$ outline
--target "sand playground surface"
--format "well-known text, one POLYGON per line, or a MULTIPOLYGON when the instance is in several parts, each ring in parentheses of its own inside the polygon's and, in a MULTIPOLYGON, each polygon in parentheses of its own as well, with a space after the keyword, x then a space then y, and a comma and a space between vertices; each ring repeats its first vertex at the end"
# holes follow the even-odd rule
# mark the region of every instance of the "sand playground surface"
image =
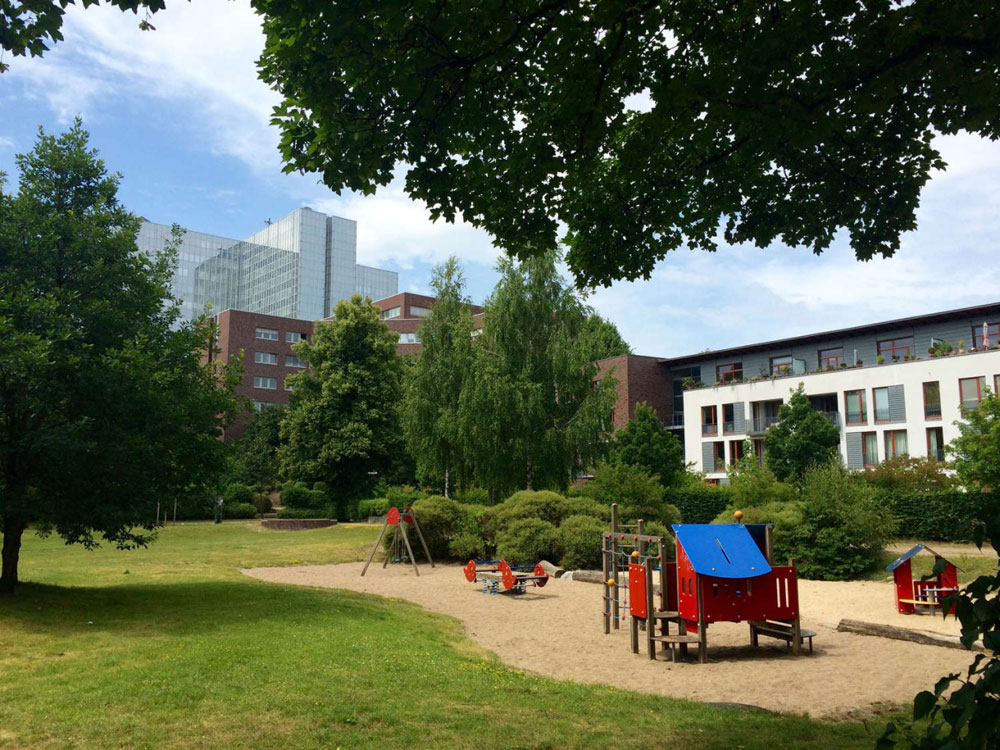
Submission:
POLYGON ((957 636, 960 627, 953 617, 896 614, 891 582, 838 582, 798 581, 802 627, 816 632, 813 652, 795 658, 784 642, 761 637, 761 648, 751 648, 747 624, 717 623, 708 627, 708 664, 697 664, 696 648, 687 661, 669 662, 669 652, 649 661, 642 632, 639 655, 630 652, 627 621, 609 635, 603 634, 602 585, 562 579, 550 579, 544 588, 529 587, 524 595, 484 595, 479 584, 468 583, 458 565, 421 565, 419 578, 410 566, 374 563, 362 579, 362 562, 345 564, 251 569, 243 573, 268 582, 342 589, 401 599, 462 620, 467 637, 513 667, 548 677, 600 684, 705 702, 731 702, 828 719, 863 719, 895 705, 911 705, 914 695, 950 672, 964 673, 975 655, 963 650, 839 632, 834 628, 844 618, 957 636))

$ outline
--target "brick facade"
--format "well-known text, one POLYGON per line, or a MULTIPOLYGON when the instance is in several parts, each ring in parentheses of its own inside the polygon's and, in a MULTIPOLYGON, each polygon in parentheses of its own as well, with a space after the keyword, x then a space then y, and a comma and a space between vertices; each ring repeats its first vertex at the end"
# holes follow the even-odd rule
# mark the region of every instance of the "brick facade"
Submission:
POLYGON ((673 411, 670 373, 661 358, 633 355, 622 355, 597 362, 598 372, 595 379, 600 380, 610 375, 617 381, 616 390, 618 396, 612 420, 614 430, 622 429, 634 416, 636 403, 645 402, 655 410, 661 422, 667 425, 671 423, 673 411))

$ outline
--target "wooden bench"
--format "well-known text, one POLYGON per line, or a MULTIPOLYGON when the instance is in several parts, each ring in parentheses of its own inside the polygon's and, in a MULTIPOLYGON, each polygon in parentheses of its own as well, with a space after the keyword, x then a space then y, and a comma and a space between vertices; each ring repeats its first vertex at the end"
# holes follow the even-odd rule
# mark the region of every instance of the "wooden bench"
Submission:
MULTIPOLYGON (((790 648, 795 637, 794 628, 786 623, 767 621, 762 621, 758 623, 750 622, 752 646, 758 646, 757 638, 761 635, 786 641, 790 648)), ((813 650, 813 637, 817 634, 813 631, 805 629, 799 629, 799 644, 808 639, 810 654, 813 650)))

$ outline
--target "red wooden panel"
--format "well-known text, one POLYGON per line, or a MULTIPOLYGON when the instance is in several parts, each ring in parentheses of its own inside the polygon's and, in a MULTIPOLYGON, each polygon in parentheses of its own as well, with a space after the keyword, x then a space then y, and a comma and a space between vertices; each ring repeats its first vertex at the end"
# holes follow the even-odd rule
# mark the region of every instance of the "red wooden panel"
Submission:
MULTIPOLYGON (((958 589, 957 572, 956 566, 948 562, 944 571, 939 578, 940 580, 940 588, 947 589, 949 588, 958 589)), ((946 612, 949 614, 955 614, 955 607, 954 605, 946 612)))
POLYGON ((697 576, 683 548, 678 543, 677 554, 677 580, 678 592, 677 597, 679 614, 684 619, 693 622, 698 622, 697 595, 695 589, 697 576))
POLYGON ((661 580, 666 596, 664 608, 670 611, 677 611, 678 605, 678 567, 676 562, 671 562, 661 561, 662 570, 661 575, 661 580))
POLYGON ((903 599, 914 599, 914 583, 912 579, 911 562, 907 560, 893 571, 894 575, 895 592, 897 612, 910 614, 914 611, 914 605, 900 601, 903 599))
POLYGON ((741 622, 751 620, 778 619, 795 619, 798 615, 798 607, 795 569, 789 566, 772 566, 771 573, 749 579, 725 579, 701 575, 700 580, 702 592, 702 614, 705 622, 741 622))
POLYGON ((639 564, 629 563, 629 589, 628 593, 629 597, 630 611, 633 616, 644 619, 647 617, 646 596, 646 575, 645 566, 639 564))

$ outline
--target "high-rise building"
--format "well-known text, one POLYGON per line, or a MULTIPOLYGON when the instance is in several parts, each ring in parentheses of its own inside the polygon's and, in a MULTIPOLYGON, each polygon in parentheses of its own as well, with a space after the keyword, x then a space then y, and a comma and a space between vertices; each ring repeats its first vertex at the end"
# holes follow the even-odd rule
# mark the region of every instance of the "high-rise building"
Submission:
MULTIPOLYGON (((396 272, 358 265, 356 261, 356 222, 301 207, 242 241, 189 230, 184 232, 178 248, 178 262, 173 292, 180 299, 183 318, 190 319, 208 310, 217 313, 230 309, 303 320, 321 319, 329 315, 336 302, 357 292, 375 299, 391 296, 398 291, 398 276, 396 272)), ((172 227, 144 220, 137 239, 139 250, 151 253, 160 250, 170 241, 172 227)))

